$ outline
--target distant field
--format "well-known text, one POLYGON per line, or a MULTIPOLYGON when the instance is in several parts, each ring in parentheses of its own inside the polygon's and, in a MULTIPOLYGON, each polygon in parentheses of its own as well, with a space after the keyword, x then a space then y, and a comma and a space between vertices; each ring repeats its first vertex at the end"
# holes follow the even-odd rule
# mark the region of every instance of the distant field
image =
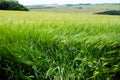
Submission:
POLYGON ((47 12, 58 12, 73 13, 95 13, 107 11, 112 10, 119 10, 120 12, 120 5, 119 4, 115 5, 111 4, 92 4, 90 5, 77 5, 69 6, 65 6, 61 5, 63 6, 49 7, 51 8, 47 7, 48 8, 44 7, 38 7, 33 8, 31 7, 27 7, 32 11, 39 11, 44 12, 42 11, 47 12))
POLYGON ((94 4, 92 5, 83 6, 86 8, 91 8, 96 9, 109 10, 120 10, 120 4, 116 5, 108 4, 95 4, 97 5, 94 4))
POLYGON ((47 12, 58 12, 71 13, 95 13, 105 11, 101 9, 85 8, 81 9, 80 9, 77 7, 54 7, 56 8, 51 8, 43 9, 45 8, 39 9, 40 8, 34 9, 30 9, 30 11, 34 11, 47 12))
POLYGON ((120 16, 99 15, 74 13, 65 13, 43 12, 34 12, 4 11, 0 11, 0 80, 119 80, 120 78, 120 16))

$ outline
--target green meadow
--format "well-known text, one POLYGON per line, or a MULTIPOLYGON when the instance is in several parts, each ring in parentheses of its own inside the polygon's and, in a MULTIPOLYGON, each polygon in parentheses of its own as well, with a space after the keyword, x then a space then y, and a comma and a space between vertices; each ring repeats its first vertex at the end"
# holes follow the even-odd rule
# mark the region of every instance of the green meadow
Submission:
POLYGON ((0 80, 119 80, 120 78, 120 22, 120 16, 101 15, 93 14, 68 13, 41 12, 30 12, 8 11, 0 11, 0 80))

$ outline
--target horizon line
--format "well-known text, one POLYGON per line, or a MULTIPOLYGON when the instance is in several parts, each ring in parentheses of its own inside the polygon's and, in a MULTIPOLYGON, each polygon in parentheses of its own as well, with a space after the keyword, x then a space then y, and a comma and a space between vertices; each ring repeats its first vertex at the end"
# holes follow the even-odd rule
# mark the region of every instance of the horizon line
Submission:
MULTIPOLYGON (((53 3, 49 4, 45 3, 47 4, 41 3, 43 4, 27 4, 29 5, 64 5, 69 4, 73 4, 73 5, 77 3, 68 3, 62 4, 53 3)), ((120 1, 119 3, 115 3, 113 2, 111 3, 78 3, 79 4, 120 4, 120 1)), ((26 4, 22 4, 25 5, 26 5, 26 4)))

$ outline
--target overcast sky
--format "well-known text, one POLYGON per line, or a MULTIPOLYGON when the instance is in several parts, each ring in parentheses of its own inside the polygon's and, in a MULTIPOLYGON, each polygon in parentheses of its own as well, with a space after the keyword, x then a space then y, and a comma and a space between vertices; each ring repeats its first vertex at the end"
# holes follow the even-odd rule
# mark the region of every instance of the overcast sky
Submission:
POLYGON ((28 5, 37 4, 68 4, 71 3, 69 4, 73 3, 71 4, 85 3, 120 3, 120 0, 18 0, 19 2, 20 3, 24 5, 28 5))

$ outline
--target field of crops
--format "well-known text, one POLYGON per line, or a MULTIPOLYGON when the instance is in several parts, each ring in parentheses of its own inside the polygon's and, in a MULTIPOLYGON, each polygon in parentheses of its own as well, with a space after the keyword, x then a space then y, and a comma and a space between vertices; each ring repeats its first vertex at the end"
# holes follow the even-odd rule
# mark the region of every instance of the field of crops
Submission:
POLYGON ((91 14, 64 13, 34 12, 22 12, 16 11, 18 12, 8 11, 0 11, 0 80, 119 80, 120 78, 120 21, 120 16, 99 15, 91 14))

